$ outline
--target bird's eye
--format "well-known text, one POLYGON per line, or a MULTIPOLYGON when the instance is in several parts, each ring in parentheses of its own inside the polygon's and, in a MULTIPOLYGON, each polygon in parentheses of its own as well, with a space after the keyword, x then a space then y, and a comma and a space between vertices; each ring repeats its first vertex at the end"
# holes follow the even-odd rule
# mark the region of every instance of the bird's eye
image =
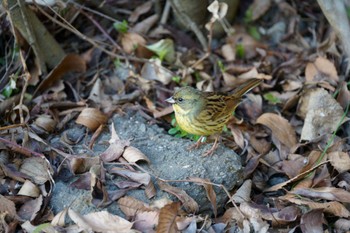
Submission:
POLYGON ((178 98, 178 101, 181 102, 183 101, 183 98, 178 98))

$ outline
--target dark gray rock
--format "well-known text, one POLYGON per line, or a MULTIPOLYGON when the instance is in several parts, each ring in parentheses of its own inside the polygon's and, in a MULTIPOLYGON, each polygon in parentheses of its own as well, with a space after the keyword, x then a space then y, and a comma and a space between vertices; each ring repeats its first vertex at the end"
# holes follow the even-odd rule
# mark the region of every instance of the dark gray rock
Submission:
MULTIPOLYGON (((142 151, 151 161, 150 165, 144 163, 140 165, 151 174, 166 180, 184 180, 189 177, 197 177, 209 179, 211 182, 224 185, 229 190, 242 181, 242 172, 241 159, 235 152, 230 149, 220 145, 214 154, 209 157, 202 157, 203 152, 211 148, 212 144, 204 145, 197 149, 188 152, 187 148, 195 142, 185 139, 179 139, 171 136, 163 129, 154 124, 151 125, 143 118, 134 112, 123 115, 115 115, 112 119, 115 125, 116 131, 121 139, 131 139, 131 145, 142 151)), ((73 180, 66 182, 58 180, 51 202, 51 206, 56 213, 74 201, 72 208, 82 213, 87 213, 95 209, 88 202, 90 193, 86 191, 77 190, 68 186, 73 180), (79 199, 83 202, 79 205, 79 199)), ((204 187, 191 182, 171 182, 170 185, 177 187, 183 190, 195 200, 199 205, 199 212, 212 213, 211 205, 206 195, 204 187)), ((106 131, 100 138, 94 148, 94 152, 97 156, 106 149, 108 145, 108 141, 110 137, 109 132, 106 131)), ((217 197, 217 207, 222 210, 228 198, 223 189, 218 187, 214 187, 217 197)), ((146 202, 150 202, 145 195, 143 190, 131 190, 126 194, 146 202)), ((152 199, 157 199, 166 196, 176 199, 173 195, 161 191, 156 184, 157 195, 152 199)), ((120 214, 117 206, 113 203, 108 209, 111 213, 120 214)), ((74 147, 81 152, 80 148, 74 147)))

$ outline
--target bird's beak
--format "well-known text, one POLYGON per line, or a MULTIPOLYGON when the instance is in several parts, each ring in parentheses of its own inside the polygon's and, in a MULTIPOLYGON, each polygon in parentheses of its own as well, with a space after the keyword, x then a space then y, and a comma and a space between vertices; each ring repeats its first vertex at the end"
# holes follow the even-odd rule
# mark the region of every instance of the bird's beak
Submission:
POLYGON ((174 101, 173 97, 171 97, 165 100, 165 101, 171 104, 175 104, 175 99, 174 101))

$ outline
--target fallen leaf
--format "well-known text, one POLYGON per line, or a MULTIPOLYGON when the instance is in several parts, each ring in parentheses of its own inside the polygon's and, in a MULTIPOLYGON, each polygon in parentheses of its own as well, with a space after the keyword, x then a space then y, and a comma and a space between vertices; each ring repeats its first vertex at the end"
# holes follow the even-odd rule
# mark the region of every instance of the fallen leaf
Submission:
POLYGON ((139 161, 146 161, 149 165, 150 161, 146 155, 144 154, 138 149, 132 146, 127 146, 124 151, 122 156, 130 163, 135 163, 139 161))
POLYGON ((350 193, 347 191, 342 189, 331 187, 322 187, 320 188, 301 188, 292 190, 291 193, 307 197, 317 198, 326 199, 324 200, 338 201, 343 202, 350 203, 350 193))
POLYGON ((128 19, 129 22, 133 23, 137 21, 139 17, 140 16, 150 11, 152 7, 153 3, 152 1, 148 1, 136 7, 135 9, 130 15, 128 19))
POLYGON ((215 217, 217 217, 217 207, 216 198, 216 194, 215 192, 212 184, 210 184, 210 180, 208 179, 204 179, 197 177, 191 177, 187 179, 194 182, 195 182, 203 186, 205 189, 207 197, 210 202, 212 206, 213 212, 215 217))
POLYGON ((350 216, 350 213, 345 206, 340 203, 335 201, 327 202, 317 202, 310 200, 306 199, 302 199, 294 197, 294 195, 287 194, 286 196, 278 197, 282 200, 285 200, 298 205, 304 205, 311 209, 324 209, 325 212, 340 217, 344 217, 346 218, 350 216))
POLYGON ((27 175, 32 178, 32 181, 36 184, 41 185, 48 181, 52 179, 53 172, 52 168, 47 160, 39 157, 32 157, 30 158, 26 158, 23 162, 20 168, 20 172, 21 172, 27 175))
POLYGON ((27 179, 21 188, 18 193, 18 195, 22 195, 26 196, 35 197, 33 198, 39 197, 40 193, 40 191, 38 187, 30 181, 28 180, 27 179))
POLYGON ((90 213, 83 216, 70 209, 69 208, 68 213, 71 219, 82 229, 88 231, 102 232, 111 233, 129 233, 133 225, 134 224, 116 215, 113 215, 105 211, 90 213))
POLYGON ((345 232, 349 231, 350 227, 350 221, 349 219, 345 219, 341 218, 343 219, 339 219, 334 223, 334 227, 336 231, 337 232, 345 232))
POLYGON ((314 209, 305 214, 301 217, 300 227, 303 233, 316 233, 323 232, 323 225, 322 227, 323 222, 323 218, 324 218, 322 209, 314 209))
POLYGON ((327 81, 331 83, 329 84, 336 85, 339 80, 339 79, 336 68, 335 68, 334 64, 325 58, 323 57, 319 57, 313 62, 311 62, 306 65, 305 72, 305 77, 307 82, 314 82, 327 81))
POLYGON ((350 170, 350 157, 348 153, 339 151, 335 151, 327 154, 331 164, 339 173, 342 173, 350 170))
POLYGON ((257 123, 264 125, 269 128, 270 128, 274 137, 280 141, 290 149, 294 148, 297 144, 296 134, 294 129, 286 119, 279 115, 272 113, 266 113, 262 115, 257 119, 257 123))
POLYGON ((254 21, 258 19, 262 16, 270 9, 271 5, 271 0, 253 0, 255 1, 251 4, 250 9, 252 12, 251 20, 254 21))
POLYGON ((40 84, 36 89, 33 95, 34 96, 52 86, 52 84, 61 79, 62 76, 67 73, 73 71, 82 73, 86 71, 86 63, 83 58, 76 54, 67 54, 60 62, 47 76, 40 84))
POLYGON ((147 173, 136 172, 121 168, 114 167, 108 171, 111 174, 116 174, 125 177, 142 184, 147 185, 151 182, 151 176, 147 173))
POLYGON ((180 203, 178 202, 174 202, 165 206, 160 210, 158 226, 157 227, 157 233, 177 233, 178 231, 176 223, 176 221, 175 221, 178 214, 178 212, 180 208, 180 203))
POLYGON ((228 202, 232 202, 233 201, 238 204, 245 202, 249 202, 251 200, 250 197, 252 186, 252 180, 250 179, 246 180, 245 180, 243 184, 241 186, 230 199, 228 202))
POLYGON ((52 226, 59 226, 64 227, 66 223, 65 224, 65 219, 67 215, 68 211, 68 208, 64 208, 64 209, 55 215, 51 222, 52 226))
POLYGON ((158 179, 157 181, 158 183, 159 188, 164 191, 170 193, 174 195, 182 202, 183 206, 187 211, 189 213, 195 213, 198 211, 199 207, 196 201, 191 197, 183 190, 176 187, 174 187, 170 185, 165 182, 158 179))
POLYGON ((159 211, 144 211, 140 212, 137 212, 135 216, 133 228, 140 231, 141 232, 153 232, 155 228, 159 221, 159 211))
POLYGON ((118 159, 124 153, 125 147, 129 146, 130 142, 127 140, 121 140, 118 135, 115 129, 114 124, 113 122, 110 127, 111 137, 111 138, 109 141, 110 145, 109 146, 100 156, 101 159, 105 162, 110 162, 118 159))
POLYGON ((135 198, 128 196, 127 196, 120 198, 117 203, 119 207, 124 214, 129 217, 133 217, 139 212, 152 211, 154 210, 141 201, 135 198))
POLYGON ((35 219, 35 218, 39 213, 43 204, 43 197, 41 194, 39 197, 26 202, 20 207, 17 213, 19 217, 25 220, 31 221, 35 219))
POLYGON ((99 126, 106 123, 108 119, 106 115, 97 109, 95 108, 85 108, 79 115, 77 119, 76 118, 76 123, 79 124, 83 125, 90 129, 91 131, 95 131, 99 126))
POLYGON ((133 32, 127 32, 122 35, 121 43, 123 48, 125 52, 130 54, 131 53, 138 47, 142 45, 142 46, 146 45, 146 41, 142 36, 137 33, 133 32))
POLYGON ((2 195, 0 193, 0 213, 6 213, 6 215, 9 219, 11 221, 17 218, 16 208, 14 202, 9 200, 2 195))

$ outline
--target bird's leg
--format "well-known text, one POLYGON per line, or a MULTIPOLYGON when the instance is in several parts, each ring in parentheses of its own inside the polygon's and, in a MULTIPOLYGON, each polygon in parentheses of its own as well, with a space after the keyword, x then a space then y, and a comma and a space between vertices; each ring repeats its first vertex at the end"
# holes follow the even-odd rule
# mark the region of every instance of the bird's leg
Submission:
POLYGON ((213 144, 212 148, 205 152, 205 154, 204 152, 202 156, 204 157, 211 156, 217 148, 219 144, 219 141, 218 143, 220 136, 221 135, 217 135, 215 138, 214 144, 213 144))
POLYGON ((196 149, 200 148, 198 147, 203 144, 203 140, 205 137, 206 136, 201 136, 197 141, 196 143, 192 145, 187 148, 189 150, 196 149))

